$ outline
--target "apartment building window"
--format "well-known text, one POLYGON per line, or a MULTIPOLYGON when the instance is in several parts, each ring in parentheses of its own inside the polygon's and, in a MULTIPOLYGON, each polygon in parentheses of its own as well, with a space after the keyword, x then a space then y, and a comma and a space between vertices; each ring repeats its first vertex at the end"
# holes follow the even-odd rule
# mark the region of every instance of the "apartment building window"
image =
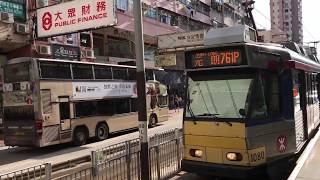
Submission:
POLYGON ((117 9, 118 9, 126 11, 128 8, 128 0, 118 0, 116 1, 117 9))
POLYGON ((171 15, 167 14, 168 13, 163 10, 160 10, 159 18, 160 22, 165 23, 170 25, 171 23, 171 15))
POLYGON ((150 8, 146 11, 145 16, 153 19, 157 19, 157 13, 156 9, 150 8))
POLYGON ((156 46, 148 45, 144 45, 144 52, 145 60, 152 61, 154 61, 155 53, 157 49, 157 48, 156 46))

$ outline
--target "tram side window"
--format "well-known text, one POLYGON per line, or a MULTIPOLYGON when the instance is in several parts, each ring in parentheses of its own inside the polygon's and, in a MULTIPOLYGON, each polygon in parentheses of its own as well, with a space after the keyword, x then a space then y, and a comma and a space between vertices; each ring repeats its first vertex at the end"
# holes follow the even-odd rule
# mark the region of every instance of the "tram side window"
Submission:
POLYGON ((44 62, 40 62, 41 79, 42 78, 59 79, 71 79, 71 77, 70 64, 66 63, 60 63, 44 62))
POLYGON ((299 78, 299 72, 295 71, 294 71, 292 76, 293 82, 293 94, 294 108, 295 112, 297 112, 301 110, 302 110, 302 101, 301 96, 302 92, 301 85, 301 73, 299 78))
POLYGON ((73 76, 74 79, 93 79, 93 75, 92 66, 90 65, 72 64, 73 76))
POLYGON ((313 104, 312 89, 312 78, 310 74, 307 74, 306 77, 307 93, 307 104, 309 105, 313 104))
POLYGON ((95 78, 98 79, 112 79, 112 72, 111 67, 95 66, 94 65, 95 78))
POLYGON ((256 84, 253 90, 253 97, 251 107, 252 107, 251 114, 251 118, 254 119, 260 119, 267 118, 267 117, 271 118, 279 116, 280 112, 280 105, 279 86, 279 82, 278 77, 276 74, 272 73, 262 73, 261 75, 261 79, 256 79, 256 84))
POLYGON ((267 75, 267 77, 265 80, 265 90, 267 106, 268 108, 268 112, 270 117, 275 117, 279 115, 280 111, 280 105, 279 86, 279 82, 278 77, 277 75, 272 73, 272 74, 267 75))
POLYGON ((112 68, 113 74, 113 79, 117 79, 126 80, 128 79, 127 68, 122 68, 114 67, 112 68))
POLYGON ((313 76, 313 83, 312 81, 313 85, 313 99, 314 103, 318 103, 318 96, 317 98, 318 94, 318 93, 317 89, 318 85, 317 79, 315 73, 313 76))

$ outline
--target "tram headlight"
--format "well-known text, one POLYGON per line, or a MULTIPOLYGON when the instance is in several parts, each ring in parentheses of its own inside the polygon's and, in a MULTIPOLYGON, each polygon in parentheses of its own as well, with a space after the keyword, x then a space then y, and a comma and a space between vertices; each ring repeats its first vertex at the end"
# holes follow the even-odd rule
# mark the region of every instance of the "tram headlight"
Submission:
POLYGON ((240 153, 230 152, 226 154, 226 158, 230 161, 241 161, 243 158, 241 154, 240 153))
POLYGON ((189 153, 190 153, 191 156, 201 158, 203 155, 203 151, 198 149, 190 149, 189 153))

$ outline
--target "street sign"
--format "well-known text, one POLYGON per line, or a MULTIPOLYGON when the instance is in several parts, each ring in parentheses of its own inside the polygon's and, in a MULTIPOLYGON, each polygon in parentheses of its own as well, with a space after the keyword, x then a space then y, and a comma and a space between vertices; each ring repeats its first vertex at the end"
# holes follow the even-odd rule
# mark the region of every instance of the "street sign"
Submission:
POLYGON ((166 49, 184 47, 195 46, 199 45, 203 45, 204 41, 205 31, 203 30, 199 30, 201 31, 195 31, 184 33, 179 33, 166 35, 162 35, 158 37, 158 47, 161 49, 166 49))
POLYGON ((92 0, 88 1, 80 0, 75 0, 69 2, 63 3, 48 7, 37 9, 37 27, 38 37, 46 37, 53 36, 92 29, 104 27, 111 26, 116 24, 115 9, 113 0, 92 0))

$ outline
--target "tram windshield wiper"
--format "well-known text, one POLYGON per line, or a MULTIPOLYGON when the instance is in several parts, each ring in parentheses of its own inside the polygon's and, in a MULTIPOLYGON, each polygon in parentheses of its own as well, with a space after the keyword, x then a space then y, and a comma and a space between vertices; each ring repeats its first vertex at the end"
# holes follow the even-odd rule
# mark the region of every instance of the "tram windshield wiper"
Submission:
POLYGON ((217 113, 203 113, 205 114, 196 115, 199 116, 210 116, 216 118, 218 118, 218 115, 221 115, 217 113))
MULTIPOLYGON (((213 113, 215 114, 209 113, 203 113, 205 114, 196 115, 199 116, 207 116, 215 118, 213 119, 220 118, 217 116, 221 114, 213 113)), ((220 121, 227 124, 230 126, 232 126, 232 123, 225 121, 220 121)))

